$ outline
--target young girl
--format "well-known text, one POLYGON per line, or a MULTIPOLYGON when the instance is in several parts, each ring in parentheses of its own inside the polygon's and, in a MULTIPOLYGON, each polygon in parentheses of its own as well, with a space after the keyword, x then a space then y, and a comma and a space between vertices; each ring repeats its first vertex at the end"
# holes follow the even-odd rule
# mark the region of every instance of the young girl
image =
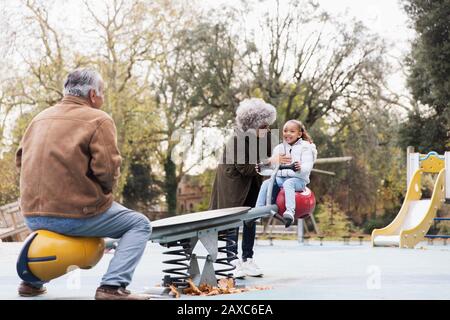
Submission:
MULTIPOLYGON (((277 164, 287 165, 295 163, 295 170, 287 169, 279 170, 276 178, 276 182, 279 187, 283 187, 285 192, 286 210, 283 215, 286 222, 285 227, 290 226, 294 220, 295 212, 295 192, 305 190, 306 185, 310 182, 309 178, 314 162, 317 158, 317 152, 316 147, 311 138, 305 129, 304 125, 299 120, 288 120, 283 127, 283 142, 275 147, 272 154, 272 157, 268 160, 269 164, 273 166, 277 164)), ((256 205, 257 207, 266 205, 266 200, 267 190, 269 186, 270 180, 265 180, 260 189, 256 205)))

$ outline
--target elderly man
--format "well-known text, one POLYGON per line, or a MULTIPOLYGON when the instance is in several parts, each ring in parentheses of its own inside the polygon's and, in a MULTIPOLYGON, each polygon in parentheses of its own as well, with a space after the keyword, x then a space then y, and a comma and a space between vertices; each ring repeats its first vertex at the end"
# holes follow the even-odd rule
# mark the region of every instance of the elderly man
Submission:
MULTIPOLYGON (((143 253, 151 233, 150 221, 142 214, 129 209, 113 201, 113 189, 119 179, 121 159, 116 140, 116 129, 113 119, 100 109, 103 103, 103 80, 97 72, 89 69, 78 69, 69 74, 64 84, 64 97, 60 102, 38 114, 30 123, 24 135, 16 155, 16 164, 20 171, 20 205, 28 227, 32 230, 44 229, 70 236, 106 237, 120 238, 119 244, 94 297, 100 300, 127 300, 146 299, 146 296, 131 294, 126 288, 130 283, 136 267, 143 253)), ((30 283, 22 282, 18 289, 20 296, 37 296, 46 292, 43 283, 30 283)))

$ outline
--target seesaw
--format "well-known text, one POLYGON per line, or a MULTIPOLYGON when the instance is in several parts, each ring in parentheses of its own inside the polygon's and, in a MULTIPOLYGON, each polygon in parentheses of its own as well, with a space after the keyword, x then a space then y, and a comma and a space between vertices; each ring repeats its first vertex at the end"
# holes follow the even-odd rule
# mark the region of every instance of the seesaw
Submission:
MULTIPOLYGON (((235 243, 230 237, 237 227, 241 226, 243 222, 247 222, 266 217, 273 217, 282 220, 278 204, 272 204, 272 192, 278 170, 283 169, 294 169, 291 165, 278 165, 272 170, 259 172, 263 175, 270 175, 271 183, 268 189, 266 206, 253 208, 249 207, 238 207, 200 212, 171 217, 152 222, 153 230, 149 240, 168 248, 163 254, 177 256, 173 258, 163 261, 169 267, 161 271, 165 274, 163 278, 163 288, 173 285, 180 289, 188 286, 187 280, 191 279, 197 285, 205 283, 213 286, 217 285, 217 277, 231 277, 235 266, 230 263, 236 256, 230 249, 235 243), (200 241, 208 253, 203 256, 197 255, 193 251, 200 241), (200 271, 199 260, 204 260, 204 268, 200 271), (219 246, 219 242, 225 244, 219 246)), ((83 269, 88 269, 94 267, 102 257, 105 248, 110 249, 116 247, 116 240, 112 239, 69 237, 45 230, 39 230, 32 233, 25 241, 17 262, 17 270, 19 277, 25 281, 44 283, 61 276, 77 267, 83 269)), ((314 194, 308 189, 302 197, 297 198, 297 204, 296 217, 305 217, 313 212, 315 205, 314 194), (304 207, 304 203, 310 204, 304 207)))

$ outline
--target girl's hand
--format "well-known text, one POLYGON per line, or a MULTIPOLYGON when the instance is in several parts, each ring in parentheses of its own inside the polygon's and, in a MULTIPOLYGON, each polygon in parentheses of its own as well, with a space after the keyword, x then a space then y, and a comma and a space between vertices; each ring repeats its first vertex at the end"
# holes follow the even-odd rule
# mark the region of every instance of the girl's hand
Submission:
POLYGON ((299 161, 295 161, 297 162, 294 162, 295 166, 295 171, 300 171, 301 169, 301 165, 299 161))
POLYGON ((258 172, 260 172, 260 168, 259 164, 256 164, 255 167, 256 172, 260 173, 258 172))

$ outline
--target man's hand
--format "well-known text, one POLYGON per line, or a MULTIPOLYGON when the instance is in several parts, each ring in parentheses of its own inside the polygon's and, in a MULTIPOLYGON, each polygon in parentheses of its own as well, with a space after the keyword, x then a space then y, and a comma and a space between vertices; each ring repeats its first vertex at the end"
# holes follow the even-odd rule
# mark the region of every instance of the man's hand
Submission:
POLYGON ((295 171, 300 171, 301 169, 301 165, 299 161, 295 161, 297 162, 294 162, 295 167, 295 171))

